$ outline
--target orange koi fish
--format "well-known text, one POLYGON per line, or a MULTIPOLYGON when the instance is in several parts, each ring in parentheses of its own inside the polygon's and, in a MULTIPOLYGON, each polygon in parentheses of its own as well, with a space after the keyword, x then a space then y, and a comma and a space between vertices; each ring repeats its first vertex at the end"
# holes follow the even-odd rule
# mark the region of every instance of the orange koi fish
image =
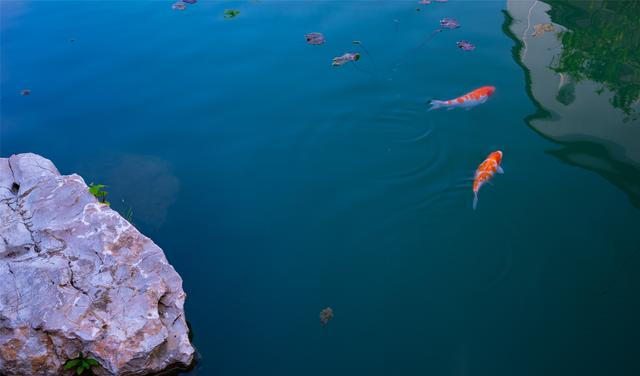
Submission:
POLYGON ((502 158, 502 150, 493 152, 480 164, 475 173, 473 184, 473 194, 474 192, 473 209, 475 210, 477 206, 478 196, 478 192, 483 184, 489 181, 493 176, 496 172, 500 174, 504 173, 504 172, 500 165, 502 158))
POLYGON ((429 111, 444 107, 445 107, 449 110, 456 108, 465 108, 469 109, 483 103, 485 103, 495 90, 495 86, 485 86, 474 90, 464 95, 451 100, 442 101, 440 100, 432 100, 430 103, 431 107, 429 111))

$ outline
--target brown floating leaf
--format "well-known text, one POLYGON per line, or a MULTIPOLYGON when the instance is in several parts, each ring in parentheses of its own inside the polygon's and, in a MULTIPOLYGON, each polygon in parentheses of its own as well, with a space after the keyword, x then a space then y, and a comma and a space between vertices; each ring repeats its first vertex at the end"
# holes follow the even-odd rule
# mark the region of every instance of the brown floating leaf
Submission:
POLYGON ((355 61, 359 60, 361 54, 357 53, 346 53, 341 56, 333 58, 332 65, 335 66, 340 66, 350 61, 355 61))
POLYGON ((534 31, 531 35, 535 37, 541 35, 545 32, 551 32, 555 30, 553 25, 550 23, 547 23, 543 24, 538 24, 534 25, 534 31))
POLYGON ((325 41, 323 34, 318 32, 312 32, 314 33, 309 33, 305 35, 306 40, 308 44, 317 45, 323 44, 325 41))
POLYGON ((333 318, 333 312, 332 308, 328 307, 321 311, 319 317, 322 324, 325 325, 333 318))

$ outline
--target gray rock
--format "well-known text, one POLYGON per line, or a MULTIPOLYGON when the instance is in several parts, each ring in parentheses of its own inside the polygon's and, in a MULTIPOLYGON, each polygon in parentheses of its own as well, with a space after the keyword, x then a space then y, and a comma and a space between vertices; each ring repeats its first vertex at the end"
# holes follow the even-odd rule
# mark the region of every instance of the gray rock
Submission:
POLYGON ((193 360, 194 350, 189 341, 183 306, 185 298, 181 278, 167 261, 161 249, 108 206, 100 203, 90 194, 84 180, 77 175, 62 176, 50 161, 34 154, 22 154, 0 159, 0 375, 61 375, 64 363, 80 354, 97 360, 101 366, 92 369, 96 375, 147 375, 177 364, 189 365, 193 360))

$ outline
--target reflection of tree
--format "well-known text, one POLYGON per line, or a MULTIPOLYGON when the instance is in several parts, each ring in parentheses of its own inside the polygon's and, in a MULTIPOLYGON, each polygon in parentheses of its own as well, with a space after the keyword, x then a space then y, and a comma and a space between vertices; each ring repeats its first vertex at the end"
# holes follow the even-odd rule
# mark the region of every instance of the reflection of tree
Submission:
POLYGON ((563 50, 554 68, 557 72, 569 74, 576 81, 587 79, 600 83, 613 92, 612 105, 623 110, 627 115, 631 113, 633 104, 640 96, 640 1, 598 0, 546 0, 551 6, 550 15, 553 21, 570 29, 559 34, 563 46, 563 50))

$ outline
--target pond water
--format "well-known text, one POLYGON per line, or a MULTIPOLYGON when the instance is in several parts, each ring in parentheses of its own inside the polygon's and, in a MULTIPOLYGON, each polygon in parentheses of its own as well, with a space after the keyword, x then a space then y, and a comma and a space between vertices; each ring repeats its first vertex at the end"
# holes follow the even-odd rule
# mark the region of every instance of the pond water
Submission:
MULTIPOLYGON (((106 183, 114 208, 124 213, 131 208, 135 225, 159 245, 182 277, 188 297, 186 307, 200 361, 188 375, 639 375, 640 255, 640 123, 636 117, 639 68, 637 23, 612 22, 630 53, 607 53, 596 62, 605 66, 631 59, 610 76, 596 76, 565 56, 563 77, 548 68, 557 52, 576 47, 575 56, 591 56, 557 34, 566 29, 606 38, 607 25, 583 22, 593 9, 561 0, 550 6, 538 1, 454 1, 421 5, 416 1, 201 1, 173 11, 170 1, 5 1, 1 1, 1 156, 30 151, 51 159, 62 173, 80 173, 87 182, 106 183), (429 99, 451 99, 486 84, 497 87, 489 101, 471 110, 427 111, 429 99), (504 151, 504 173, 480 190, 478 210, 471 210, 474 169, 494 150, 504 151), (533 23, 555 22, 557 31, 531 38, 533 23), (349 52, 360 52, 360 60, 332 68, 331 59, 349 52), (434 32, 445 16, 457 19, 461 28, 434 32), (311 32, 324 33, 325 44, 307 45, 304 35, 311 32), (324 307, 331 307, 335 316, 324 327, 317 316, 324 307), (465 39, 477 47, 465 52, 455 45, 465 39), (225 19, 225 8, 241 12, 225 19), (609 100, 624 89, 623 100, 609 100)), ((598 13, 639 15, 636 8, 598 13)))

